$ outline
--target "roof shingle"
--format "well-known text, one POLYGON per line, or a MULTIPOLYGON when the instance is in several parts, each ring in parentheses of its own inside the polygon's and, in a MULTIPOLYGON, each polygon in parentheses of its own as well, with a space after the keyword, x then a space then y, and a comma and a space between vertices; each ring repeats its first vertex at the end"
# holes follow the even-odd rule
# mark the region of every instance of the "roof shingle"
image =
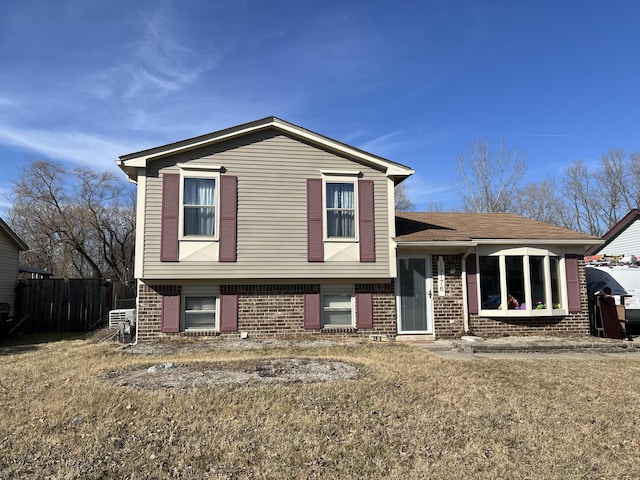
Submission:
POLYGON ((583 244, 592 242, 599 243, 599 238, 549 224, 525 218, 518 215, 506 213, 461 213, 439 212, 402 212, 396 214, 396 235, 395 239, 398 243, 417 242, 426 242, 492 240, 550 240, 573 241, 583 244))

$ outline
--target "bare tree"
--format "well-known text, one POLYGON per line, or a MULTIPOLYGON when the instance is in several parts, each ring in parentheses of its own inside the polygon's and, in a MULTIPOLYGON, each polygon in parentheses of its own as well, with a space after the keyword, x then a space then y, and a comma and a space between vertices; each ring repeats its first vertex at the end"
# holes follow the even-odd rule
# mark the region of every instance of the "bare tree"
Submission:
POLYGON ((407 193, 405 183, 401 183, 396 186, 394 190, 395 208, 396 211, 413 211, 415 208, 415 204, 412 202, 407 193))
POLYGON ((9 220, 13 228, 27 243, 32 249, 25 253, 24 260, 33 265, 48 270, 57 276, 79 277, 114 278, 127 282, 133 279, 133 268, 135 221, 135 201, 132 186, 110 173, 98 173, 85 169, 68 170, 58 163, 46 161, 33 161, 24 168, 20 177, 14 184, 13 193, 14 202, 9 212, 9 220))
POLYGON ((574 219, 572 228, 592 235, 601 236, 612 227, 625 215, 632 209, 638 208, 640 200, 640 152, 627 153, 619 149, 611 149, 605 154, 601 155, 599 164, 590 168, 581 160, 576 160, 570 163, 565 170, 563 179, 561 183, 562 191, 574 219))
POLYGON ((544 222, 567 228, 572 228, 574 223, 571 217, 567 213, 564 199, 559 193, 556 181, 552 178, 548 178, 538 182, 530 182, 518 190, 513 201, 513 208, 512 212, 535 220, 544 222))
POLYGON ((634 158, 637 162, 637 154, 629 157, 623 149, 612 149, 607 153, 602 155, 600 159, 600 169, 595 173, 595 177, 598 182, 598 195, 600 199, 600 216, 607 229, 611 227, 630 210, 637 207, 639 191, 637 183, 634 178, 634 158))
POLYGON ((463 207, 465 211, 486 212, 507 212, 513 209, 514 194, 526 172, 527 164, 526 156, 516 148, 508 149, 503 139, 500 139, 497 151, 493 152, 488 141, 478 140, 469 146, 467 153, 458 155, 456 166, 457 180, 453 187, 463 196, 463 207))
POLYGON ((604 233, 597 211, 601 210, 597 184, 591 176, 587 167, 582 160, 574 160, 564 169, 564 176, 562 182, 562 191, 568 203, 568 207, 572 213, 574 221, 573 228, 579 231, 599 236, 604 233))

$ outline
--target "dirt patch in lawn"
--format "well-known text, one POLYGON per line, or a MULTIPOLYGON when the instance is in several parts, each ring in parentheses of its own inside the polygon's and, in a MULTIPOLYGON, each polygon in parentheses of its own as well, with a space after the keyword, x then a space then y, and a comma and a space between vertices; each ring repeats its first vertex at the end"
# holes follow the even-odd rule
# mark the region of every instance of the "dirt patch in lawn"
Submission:
POLYGON ((195 353, 201 353, 211 351, 248 351, 272 348, 289 348, 293 347, 306 348, 328 348, 340 345, 354 347, 361 346, 368 342, 361 340, 345 340, 337 341, 325 339, 249 339, 243 340, 221 339, 212 339, 204 340, 184 338, 164 340, 152 342, 127 345, 122 349, 125 353, 141 355, 169 354, 175 354, 188 352, 195 353))
POLYGON ((240 386, 250 384, 285 384, 331 382, 357 379, 359 375, 358 369, 355 365, 344 362, 319 359, 289 358, 259 359, 243 361, 208 363, 209 364, 195 363, 176 364, 172 363, 160 364, 128 371, 108 374, 107 380, 121 386, 129 386, 149 390, 209 388, 223 386, 240 386))

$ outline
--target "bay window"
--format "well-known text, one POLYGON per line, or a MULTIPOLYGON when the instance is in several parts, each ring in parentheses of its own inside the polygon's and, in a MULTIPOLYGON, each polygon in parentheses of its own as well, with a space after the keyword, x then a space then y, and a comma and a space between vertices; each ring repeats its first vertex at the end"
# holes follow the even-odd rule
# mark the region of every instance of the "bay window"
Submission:
POLYGON ((561 315, 566 313, 566 306, 563 300, 565 293, 561 287, 563 275, 561 259, 554 253, 546 250, 533 248, 520 248, 522 249, 500 250, 478 255, 480 307, 486 315, 512 315, 516 316, 561 315))

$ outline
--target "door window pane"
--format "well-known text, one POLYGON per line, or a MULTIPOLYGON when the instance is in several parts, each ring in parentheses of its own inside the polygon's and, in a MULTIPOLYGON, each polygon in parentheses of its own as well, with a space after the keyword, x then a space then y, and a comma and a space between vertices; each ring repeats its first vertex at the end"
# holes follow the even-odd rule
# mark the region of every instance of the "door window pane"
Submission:
POLYGON ((426 263, 424 258, 404 258, 399 260, 400 300, 402 331, 424 331, 428 330, 427 317, 426 276, 426 263))

